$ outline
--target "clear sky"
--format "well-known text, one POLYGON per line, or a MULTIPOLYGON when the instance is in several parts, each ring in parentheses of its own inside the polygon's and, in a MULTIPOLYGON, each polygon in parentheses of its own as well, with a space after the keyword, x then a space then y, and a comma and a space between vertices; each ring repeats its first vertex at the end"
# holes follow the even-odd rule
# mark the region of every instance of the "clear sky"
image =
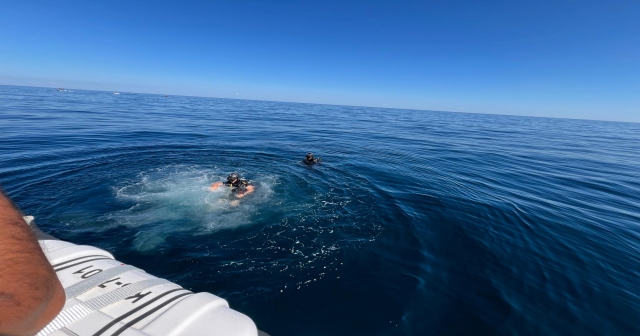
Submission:
POLYGON ((633 121, 640 122, 640 1, 545 0, 539 1, 453 1, 300 0, 150 1, 64 1, 0 0, 0 84, 40 86, 303 102, 576 118, 633 121))

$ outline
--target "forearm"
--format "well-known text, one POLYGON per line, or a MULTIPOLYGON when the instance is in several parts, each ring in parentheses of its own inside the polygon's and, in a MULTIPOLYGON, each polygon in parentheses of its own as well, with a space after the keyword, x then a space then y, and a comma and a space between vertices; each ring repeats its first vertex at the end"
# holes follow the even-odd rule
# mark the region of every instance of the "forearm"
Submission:
POLYGON ((6 196, 0 190, 0 334, 19 335, 28 335, 36 333, 58 314, 65 302, 64 291, 56 275, 41 249, 34 234, 29 226, 24 222, 20 213, 6 196))

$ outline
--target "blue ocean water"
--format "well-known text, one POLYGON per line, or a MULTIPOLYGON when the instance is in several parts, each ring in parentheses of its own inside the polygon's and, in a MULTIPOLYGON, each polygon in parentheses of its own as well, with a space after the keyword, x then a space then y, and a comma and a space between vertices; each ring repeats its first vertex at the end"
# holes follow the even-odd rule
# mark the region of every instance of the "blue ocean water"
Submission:
POLYGON ((112 251, 117 258, 196 291, 208 291, 227 299, 233 308, 251 316, 260 328, 273 335, 631 335, 640 333, 640 124, 237 100, 105 92, 0 86, 0 184, 26 214, 34 215, 42 230, 73 243, 94 245, 112 251), (209 192, 208 186, 235 170, 254 182, 257 191, 232 207, 227 192, 209 192), (299 162, 311 150, 325 162, 312 168, 299 162))

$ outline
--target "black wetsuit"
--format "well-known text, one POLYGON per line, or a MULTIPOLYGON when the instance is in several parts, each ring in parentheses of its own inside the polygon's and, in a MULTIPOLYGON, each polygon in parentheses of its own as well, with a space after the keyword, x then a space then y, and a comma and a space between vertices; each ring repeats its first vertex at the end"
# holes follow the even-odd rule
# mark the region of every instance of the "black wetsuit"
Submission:
POLYGON ((321 161, 320 158, 314 158, 310 160, 309 160, 306 158, 302 160, 302 162, 308 165, 312 165, 320 162, 321 161))
POLYGON ((245 180, 238 180, 234 183, 227 182, 223 182, 223 185, 231 188, 232 193, 238 193, 242 194, 246 193, 247 187, 248 186, 252 185, 249 181, 245 180))

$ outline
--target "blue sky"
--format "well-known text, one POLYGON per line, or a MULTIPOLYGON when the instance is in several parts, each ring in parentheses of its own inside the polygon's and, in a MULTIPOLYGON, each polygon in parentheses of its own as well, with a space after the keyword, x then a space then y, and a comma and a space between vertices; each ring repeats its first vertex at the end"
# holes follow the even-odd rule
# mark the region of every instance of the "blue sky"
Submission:
POLYGON ((24 85, 270 100, 541 116, 630 121, 640 122, 640 1, 397 1, 309 1, 252 1, 238 0, 216 1, 56 1, 0 1, 0 84, 24 85))

